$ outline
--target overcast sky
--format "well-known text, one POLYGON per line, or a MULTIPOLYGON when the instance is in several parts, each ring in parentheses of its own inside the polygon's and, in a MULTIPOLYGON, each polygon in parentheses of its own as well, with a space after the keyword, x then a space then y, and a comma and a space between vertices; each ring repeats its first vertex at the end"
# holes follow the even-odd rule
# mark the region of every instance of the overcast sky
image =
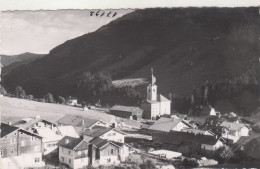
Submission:
MULTIPOLYGON (((0 20, 1 24, 1 35, 0 54, 13 55, 28 52, 42 54, 47 54, 50 50, 58 45, 63 43, 68 40, 96 30, 102 26, 117 18, 122 16, 127 13, 131 12, 133 10, 128 10, 112 11, 109 18, 105 16, 111 11, 106 9, 106 12, 101 18, 100 16, 104 11, 99 11, 99 15, 97 18, 94 13, 92 17, 89 10, 63 10, 61 11, 26 11, 2 12, 0 20), (117 11, 117 15, 114 17, 111 16, 117 11)), ((96 12, 99 10, 93 10, 96 12)))

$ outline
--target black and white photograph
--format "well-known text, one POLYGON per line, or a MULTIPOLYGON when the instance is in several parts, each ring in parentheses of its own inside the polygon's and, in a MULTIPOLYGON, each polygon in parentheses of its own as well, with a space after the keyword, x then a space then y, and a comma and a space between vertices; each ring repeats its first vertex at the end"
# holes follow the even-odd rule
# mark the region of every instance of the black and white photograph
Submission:
POLYGON ((77 10, 73 9, 51 10, 9 10, 1 12, 0 21, 1 30, 0 63, 0 169, 7 169, 174 169, 197 168, 260 168, 260 7, 181 7, 163 8, 159 7, 140 9, 124 8, 91 9, 77 10))

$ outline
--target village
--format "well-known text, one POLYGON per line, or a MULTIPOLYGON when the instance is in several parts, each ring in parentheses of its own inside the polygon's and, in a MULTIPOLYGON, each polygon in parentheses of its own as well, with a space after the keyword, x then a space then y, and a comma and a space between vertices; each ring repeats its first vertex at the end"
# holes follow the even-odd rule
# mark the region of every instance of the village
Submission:
MULTIPOLYGON (((108 108, 104 108, 100 105, 86 106, 82 107, 82 113, 90 111, 102 111, 101 116, 107 114, 116 117, 112 120, 97 118, 84 117, 76 115, 66 115, 54 122, 50 119, 43 118, 37 114, 31 117, 25 117, 15 121, 9 122, 1 122, 1 136, 0 141, 1 163, 1 168, 5 169, 42 168, 70 168, 74 169, 118 166, 131 168, 137 164, 150 168, 180 168, 217 165, 222 160, 228 159, 228 150, 233 151, 238 150, 243 151, 243 145, 253 132, 249 122, 241 118, 234 112, 224 114, 215 110, 211 105, 203 106, 203 114, 197 117, 192 117, 179 113, 174 113, 171 109, 171 101, 157 92, 156 78, 152 69, 150 81, 147 87, 147 98, 141 103, 140 107, 117 105, 108 108), (222 152, 227 153, 222 156, 217 156, 222 152)), ((66 106, 78 108, 78 99, 72 96, 66 106)))

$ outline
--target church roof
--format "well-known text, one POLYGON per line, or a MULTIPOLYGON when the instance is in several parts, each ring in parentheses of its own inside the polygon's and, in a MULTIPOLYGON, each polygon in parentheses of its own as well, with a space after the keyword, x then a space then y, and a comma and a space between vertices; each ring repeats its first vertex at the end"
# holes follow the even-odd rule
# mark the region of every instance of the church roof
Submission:
POLYGON ((162 95, 161 94, 157 94, 157 96, 156 100, 147 100, 148 103, 152 104, 162 102, 169 102, 171 101, 162 95))

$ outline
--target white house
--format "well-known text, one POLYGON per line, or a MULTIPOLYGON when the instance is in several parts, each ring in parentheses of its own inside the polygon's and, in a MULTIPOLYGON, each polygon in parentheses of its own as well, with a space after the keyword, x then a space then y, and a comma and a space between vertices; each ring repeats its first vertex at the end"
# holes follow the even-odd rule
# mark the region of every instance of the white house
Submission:
POLYGON ((96 126, 91 127, 93 128, 86 129, 83 133, 83 138, 86 140, 92 140, 92 139, 97 137, 103 139, 104 139, 121 143, 124 143, 125 135, 126 135, 125 133, 118 130, 114 128, 110 127, 96 126))
POLYGON ((78 104, 78 99, 74 97, 69 97, 69 100, 68 98, 67 104, 71 105, 72 106, 77 106, 78 104))
POLYGON ((223 136, 223 137, 228 139, 233 140, 234 143, 238 141, 241 136, 249 136, 249 132, 250 130, 248 126, 244 124, 240 123, 232 122, 226 122, 226 121, 222 123, 219 125, 225 127, 229 130, 226 135, 223 136))
POLYGON ((165 114, 170 115, 171 113, 171 101, 166 98, 162 95, 161 94, 157 94, 157 85, 155 84, 156 80, 155 76, 153 74, 153 68, 152 71, 151 82, 147 87, 147 100, 140 105, 141 109, 145 110, 144 111, 143 114, 143 118, 150 119, 155 119, 160 116, 165 114))
POLYGON ((90 142, 93 146, 93 150, 92 155, 93 162, 92 164, 93 166, 104 165, 118 165, 121 161, 125 161, 128 156, 129 156, 130 152, 130 146, 124 143, 120 143, 108 140, 102 139, 97 137, 90 141, 90 142))
POLYGON ((68 165, 70 168, 75 169, 83 168, 89 166, 91 163, 90 158, 91 154, 91 150, 90 145, 89 143, 79 138, 75 138, 67 136, 66 136, 61 140, 59 141, 57 145, 59 146, 59 159, 60 163, 68 165))

